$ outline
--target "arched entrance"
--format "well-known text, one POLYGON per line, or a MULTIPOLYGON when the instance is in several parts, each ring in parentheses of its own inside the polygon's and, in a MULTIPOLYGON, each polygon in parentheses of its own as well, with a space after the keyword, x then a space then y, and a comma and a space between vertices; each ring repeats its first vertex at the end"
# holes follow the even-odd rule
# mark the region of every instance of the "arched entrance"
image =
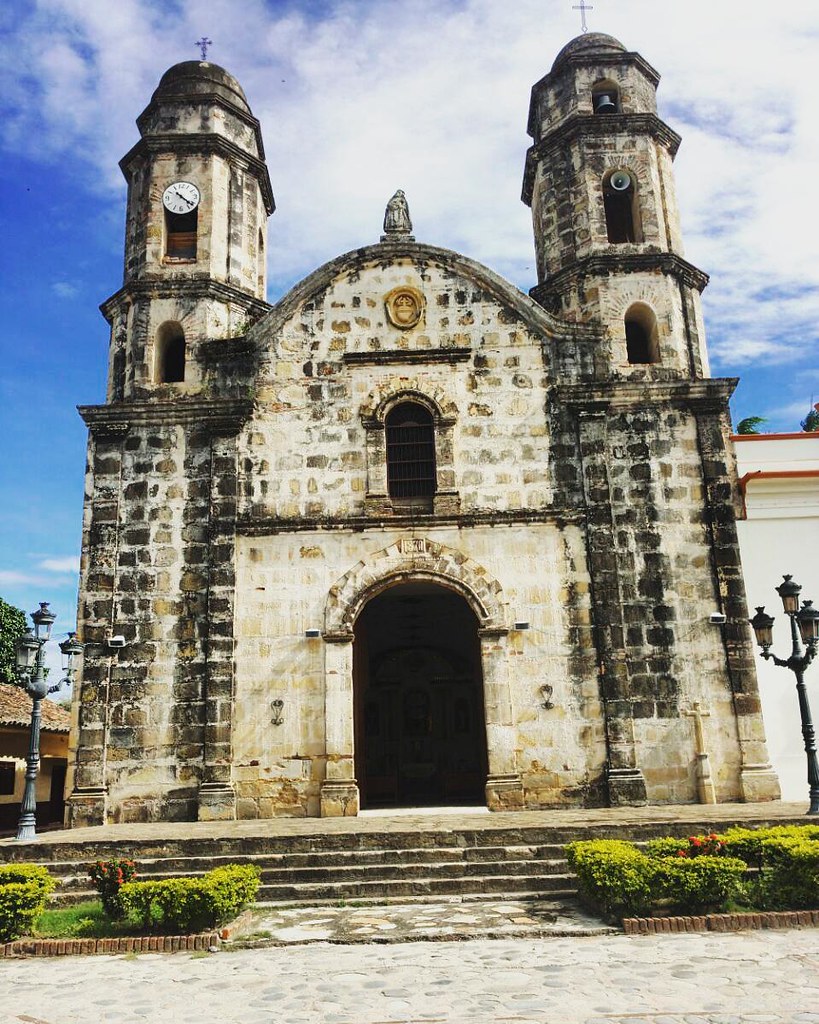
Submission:
POLYGON ((354 651, 355 741, 355 767, 362 807, 381 807, 486 804, 487 750, 478 619, 465 599, 455 592, 431 581, 397 583, 369 600, 356 620, 354 651))

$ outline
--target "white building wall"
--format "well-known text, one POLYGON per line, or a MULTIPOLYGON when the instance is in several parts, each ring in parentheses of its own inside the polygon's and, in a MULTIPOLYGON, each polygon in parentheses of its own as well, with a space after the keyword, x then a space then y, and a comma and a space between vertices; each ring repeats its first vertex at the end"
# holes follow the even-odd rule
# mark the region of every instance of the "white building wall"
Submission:
MULTIPOLYGON (((762 604, 775 618, 773 651, 782 658, 790 654, 790 637, 787 619, 774 588, 781 583, 783 574, 790 573, 803 587, 801 598, 812 599, 819 607, 819 434, 735 435, 739 475, 744 487, 747 519, 738 523, 739 539, 750 611, 762 604)), ((807 800, 806 761, 793 673, 758 658, 757 668, 770 757, 779 775, 783 800, 807 800)), ((819 719, 819 658, 805 675, 815 726, 819 719)))

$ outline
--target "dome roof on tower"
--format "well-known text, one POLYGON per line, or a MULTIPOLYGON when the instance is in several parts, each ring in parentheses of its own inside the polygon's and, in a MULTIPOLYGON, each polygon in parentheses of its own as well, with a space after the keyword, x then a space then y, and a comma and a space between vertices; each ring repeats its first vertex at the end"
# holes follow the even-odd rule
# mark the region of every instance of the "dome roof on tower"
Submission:
POLYGON ((250 114, 250 108, 244 92, 236 79, 223 68, 210 62, 193 60, 178 63, 165 72, 152 98, 152 103, 164 99, 215 93, 235 106, 250 114))
POLYGON ((553 66, 553 70, 564 60, 570 56, 578 55, 587 56, 608 56, 626 52, 626 47, 617 39, 607 34, 594 32, 587 32, 576 37, 563 47, 555 59, 553 66))

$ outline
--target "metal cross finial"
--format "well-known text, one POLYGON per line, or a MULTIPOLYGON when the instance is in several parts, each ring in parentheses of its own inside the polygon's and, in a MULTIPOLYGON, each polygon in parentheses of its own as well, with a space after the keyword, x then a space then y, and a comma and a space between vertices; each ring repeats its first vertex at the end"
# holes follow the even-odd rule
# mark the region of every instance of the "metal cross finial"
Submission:
POLYGON ((207 37, 204 36, 195 44, 200 47, 201 53, 201 57, 202 61, 207 61, 207 49, 209 45, 212 45, 212 41, 207 37))
POLYGON ((581 20, 582 32, 584 33, 588 32, 588 27, 586 17, 586 12, 594 9, 593 5, 587 5, 584 0, 583 0, 577 5, 573 5, 573 9, 581 11, 581 20))

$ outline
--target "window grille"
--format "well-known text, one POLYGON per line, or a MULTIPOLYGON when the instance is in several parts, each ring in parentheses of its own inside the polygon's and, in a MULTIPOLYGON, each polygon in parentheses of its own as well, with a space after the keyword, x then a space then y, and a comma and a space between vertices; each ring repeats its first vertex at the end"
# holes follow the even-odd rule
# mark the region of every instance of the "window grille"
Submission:
POLYGON ((394 499, 429 499, 435 494, 435 438, 432 414, 420 404, 406 402, 395 407, 386 417, 386 441, 388 486, 390 497, 394 499))

